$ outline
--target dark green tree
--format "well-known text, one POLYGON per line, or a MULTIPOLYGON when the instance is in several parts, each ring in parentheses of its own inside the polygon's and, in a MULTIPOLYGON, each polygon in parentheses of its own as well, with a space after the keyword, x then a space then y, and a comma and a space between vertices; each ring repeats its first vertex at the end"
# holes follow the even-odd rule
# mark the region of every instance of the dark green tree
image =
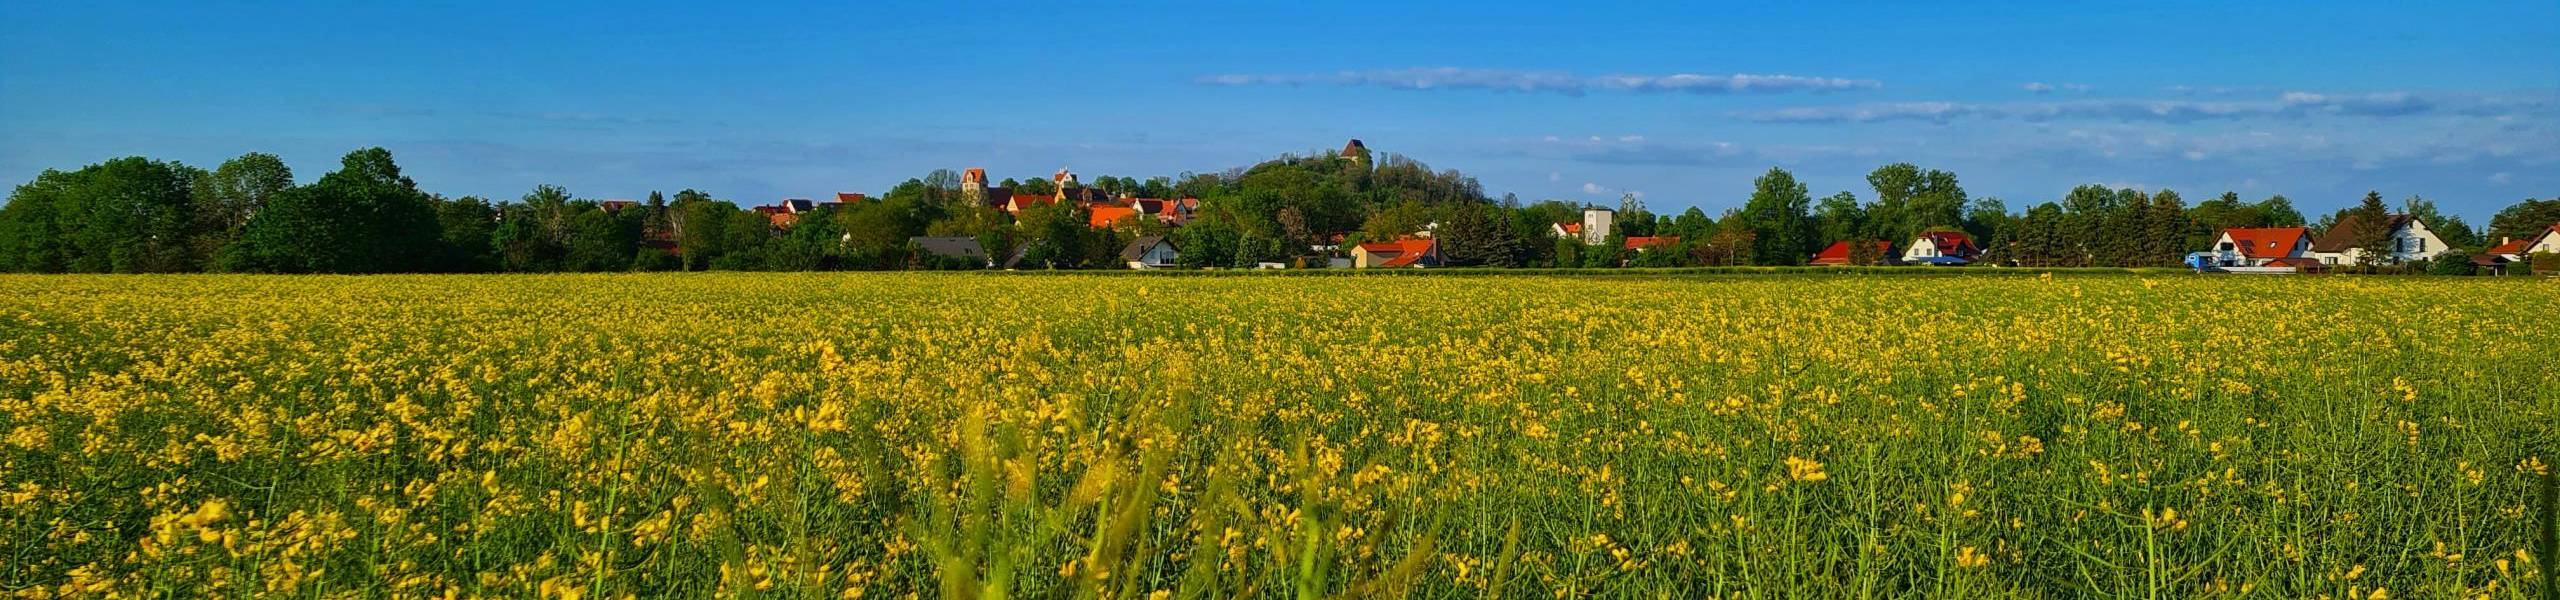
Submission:
POLYGON ((2484 240, 2494 243, 2502 243, 2511 239, 2517 240, 2530 239, 2541 234, 2554 225, 2560 225, 2560 198, 2545 200, 2529 198, 2502 209, 2491 218, 2484 240))
POLYGON ((330 273, 412 272, 432 269, 442 253, 438 251, 443 241, 429 197, 401 172, 388 151, 377 147, 351 152, 342 158, 341 168, 320 178, 312 185, 294 188, 271 199, 266 207, 252 217, 244 234, 225 254, 225 265, 235 270, 295 273, 311 272, 330 273))
POLYGON ((1869 222, 1866 212, 1852 192, 1843 191, 1821 200, 1814 213, 1816 243, 1825 246, 1836 241, 1872 239, 1874 228, 1869 222))
POLYGON ((1749 264, 1766 265, 1801 265, 1816 247, 1814 222, 1809 214, 1811 199, 1807 187, 1783 169, 1773 168, 1755 180, 1755 189, 1742 210, 1742 217, 1753 235, 1752 247, 1748 254, 1749 264))
POLYGON ((208 176, 200 179, 194 193, 197 219, 196 256, 207 265, 213 262, 222 248, 241 237, 251 217, 273 199, 295 186, 291 169, 276 155, 252 152, 224 162, 208 176))
POLYGON ((2355 217, 2351 234, 2352 246, 2362 251, 2359 263, 2368 269, 2389 263, 2394 241, 2389 209, 2377 191, 2369 191, 2361 203, 2349 212, 2355 217))
POLYGON ((481 272, 497 269, 498 262, 493 250, 492 242, 498 225, 496 208, 484 199, 468 196, 461 198, 437 203, 436 210, 444 254, 438 270, 453 272, 481 272))

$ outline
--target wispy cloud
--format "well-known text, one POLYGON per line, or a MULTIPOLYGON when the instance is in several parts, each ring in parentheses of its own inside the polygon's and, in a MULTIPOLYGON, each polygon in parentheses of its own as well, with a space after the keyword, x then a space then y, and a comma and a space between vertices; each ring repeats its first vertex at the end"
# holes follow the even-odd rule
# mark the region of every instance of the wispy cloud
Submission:
POLYGON ((1709 75, 1694 74, 1644 75, 1621 74, 1586 76, 1566 72, 1440 67, 1345 71, 1328 74, 1221 74, 1194 78, 1198 84, 1225 86, 1280 85, 1325 85, 1378 87, 1407 90, 1475 90, 1532 93, 1556 93, 1576 96, 1597 92, 1719 94, 1827 92, 1881 88, 1881 82, 1867 79, 1751 74, 1709 75))
POLYGON ((1771 123, 1842 123, 1895 121, 1943 122, 1970 119, 2012 119, 2035 121, 2074 119, 2167 122, 2186 122, 2267 117, 2347 116, 2383 118, 2427 114, 2454 114, 2472 116, 2498 116, 2560 107, 2560 97, 2546 94, 2525 96, 2429 95, 2412 92, 2345 94, 2287 92, 2272 101, 2210 101, 2117 99, 2006 103, 1908 102, 1839 106, 1793 107, 1738 113, 1742 119, 1771 123))
POLYGON ((2089 84, 2069 83, 2028 82, 2020 87, 2026 91, 2038 94, 2047 94, 2057 92, 2083 93, 2091 91, 2095 88, 2089 84))
POLYGON ((1498 154, 1608 165, 1693 166, 1752 164, 1763 159, 1752 152, 1733 143, 1718 141, 1653 141, 1638 135, 1610 137, 1594 135, 1581 138, 1547 136, 1541 140, 1500 144, 1506 148, 1498 154))

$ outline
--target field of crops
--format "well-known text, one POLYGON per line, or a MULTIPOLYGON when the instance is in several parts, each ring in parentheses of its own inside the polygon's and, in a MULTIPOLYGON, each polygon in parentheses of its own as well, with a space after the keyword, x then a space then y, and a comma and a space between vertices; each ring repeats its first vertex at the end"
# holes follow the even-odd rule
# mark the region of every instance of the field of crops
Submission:
POLYGON ((21 597, 535 597, 1041 598, 1348 597, 2530 597, 2538 588, 2539 480, 2560 441, 2560 283, 2497 279, 2184 276, 1261 277, 1191 278, 963 274, 670 274, 577 276, 251 277, 0 276, 0 592, 21 597))

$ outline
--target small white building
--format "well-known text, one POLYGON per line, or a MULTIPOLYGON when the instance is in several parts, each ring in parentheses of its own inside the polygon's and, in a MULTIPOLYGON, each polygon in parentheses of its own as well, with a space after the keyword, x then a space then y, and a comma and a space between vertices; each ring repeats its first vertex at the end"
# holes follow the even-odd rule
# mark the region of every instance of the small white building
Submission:
POLYGON ((2314 243, 2309 256, 2327 265, 2394 264, 2427 260, 2448 250, 2447 244, 2421 221, 2406 214, 2395 214, 2388 217, 2386 225, 2390 231, 2391 242, 2386 256, 2369 258, 2365 256, 2365 249, 2355 247, 2355 234, 2361 223, 2359 215, 2349 214, 2324 232, 2314 243))

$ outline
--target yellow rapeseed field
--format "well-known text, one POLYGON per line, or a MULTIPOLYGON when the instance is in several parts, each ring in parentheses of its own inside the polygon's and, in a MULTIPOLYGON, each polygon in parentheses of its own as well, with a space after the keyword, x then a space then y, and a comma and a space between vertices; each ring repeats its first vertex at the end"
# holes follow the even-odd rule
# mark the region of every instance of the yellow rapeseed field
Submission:
POLYGON ((775 597, 779 598, 1984 597, 2524 598, 2535 591, 2537 484, 2560 437, 2560 283, 2503 279, 2131 276, 1469 277, 1167 277, 962 274, 666 274, 499 276, 0 276, 0 592, 17 597, 418 598, 775 597))

